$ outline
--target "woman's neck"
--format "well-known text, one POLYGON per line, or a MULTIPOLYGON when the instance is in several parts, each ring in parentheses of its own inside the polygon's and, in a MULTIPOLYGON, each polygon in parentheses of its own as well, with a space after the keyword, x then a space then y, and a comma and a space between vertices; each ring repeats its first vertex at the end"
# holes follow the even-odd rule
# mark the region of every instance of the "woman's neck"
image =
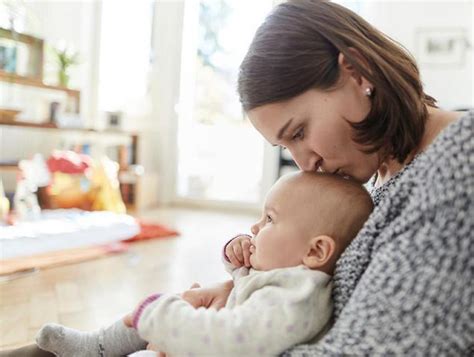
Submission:
POLYGON ((428 117, 426 121, 424 133, 421 139, 420 145, 411 152, 403 163, 398 162, 396 159, 392 158, 385 160, 380 166, 377 172, 377 178, 375 186, 378 187, 384 184, 388 181, 414 159, 415 156, 426 149, 436 138, 444 128, 464 114, 459 112, 452 112, 446 111, 436 108, 428 107, 428 117))

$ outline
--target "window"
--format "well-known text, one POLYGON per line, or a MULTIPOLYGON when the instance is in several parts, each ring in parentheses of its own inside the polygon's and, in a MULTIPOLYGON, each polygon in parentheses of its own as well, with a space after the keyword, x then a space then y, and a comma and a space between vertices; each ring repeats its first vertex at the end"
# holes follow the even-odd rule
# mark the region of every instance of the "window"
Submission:
POLYGON ((214 0, 201 0, 196 6, 190 2, 189 16, 185 22, 185 31, 183 49, 182 78, 178 131, 177 193, 179 197, 203 200, 251 203, 260 202, 263 169, 264 141, 243 115, 237 93, 237 83, 238 69, 256 30, 272 7, 272 1, 214 0))

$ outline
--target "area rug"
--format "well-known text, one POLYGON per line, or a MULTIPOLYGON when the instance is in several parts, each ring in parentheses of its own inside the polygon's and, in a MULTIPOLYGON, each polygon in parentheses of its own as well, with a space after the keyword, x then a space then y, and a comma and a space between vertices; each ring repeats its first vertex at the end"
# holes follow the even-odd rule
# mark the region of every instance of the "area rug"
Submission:
POLYGON ((138 220, 140 227, 140 233, 132 238, 125 240, 125 242, 132 242, 152 239, 163 238, 178 236, 179 232, 175 230, 169 228, 163 225, 151 223, 143 222, 145 221, 138 220))

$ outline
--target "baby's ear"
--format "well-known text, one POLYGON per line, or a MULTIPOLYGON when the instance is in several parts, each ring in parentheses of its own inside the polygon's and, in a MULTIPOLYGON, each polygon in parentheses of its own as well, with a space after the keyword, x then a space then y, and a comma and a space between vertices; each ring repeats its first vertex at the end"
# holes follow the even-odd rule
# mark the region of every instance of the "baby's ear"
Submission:
POLYGON ((334 253, 335 255, 336 245, 335 241, 332 237, 325 235, 320 235, 311 239, 309 243, 309 248, 307 253, 303 259, 303 264, 309 268, 312 269, 322 270, 326 272, 330 271, 329 266, 333 261, 334 253))

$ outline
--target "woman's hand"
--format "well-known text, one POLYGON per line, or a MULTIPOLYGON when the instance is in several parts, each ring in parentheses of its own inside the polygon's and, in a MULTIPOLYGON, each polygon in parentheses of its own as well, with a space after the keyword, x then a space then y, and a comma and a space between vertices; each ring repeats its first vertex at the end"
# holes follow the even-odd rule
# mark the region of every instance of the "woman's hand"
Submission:
MULTIPOLYGON (((201 307, 210 308, 214 308, 218 310, 225 306, 228 297, 233 287, 233 281, 231 280, 226 282, 217 284, 206 288, 201 288, 198 283, 194 283, 189 290, 186 291, 181 294, 182 299, 186 301, 194 307, 197 308, 201 307)), ((123 318, 124 324, 128 327, 133 327, 133 318, 136 308, 132 313, 128 314, 123 318)), ((148 343, 147 350, 157 351, 157 357, 166 357, 165 353, 159 351, 159 349, 151 344, 148 343)))
POLYGON ((225 306, 228 297, 234 285, 232 279, 223 283, 219 283, 205 288, 201 288, 199 284, 195 283, 190 289, 186 291, 181 294, 182 299, 186 301, 194 307, 197 308, 201 307, 210 308, 214 308, 218 310, 225 306))
POLYGON ((225 248, 225 254, 228 259, 234 267, 238 268, 244 266, 248 268, 250 267, 250 254, 251 240, 251 236, 244 234, 236 237, 227 244, 225 248))
POLYGON ((156 352, 156 356, 159 357, 167 357, 166 353, 159 351, 159 349, 155 346, 150 343, 148 343, 147 348, 147 350, 156 352))

